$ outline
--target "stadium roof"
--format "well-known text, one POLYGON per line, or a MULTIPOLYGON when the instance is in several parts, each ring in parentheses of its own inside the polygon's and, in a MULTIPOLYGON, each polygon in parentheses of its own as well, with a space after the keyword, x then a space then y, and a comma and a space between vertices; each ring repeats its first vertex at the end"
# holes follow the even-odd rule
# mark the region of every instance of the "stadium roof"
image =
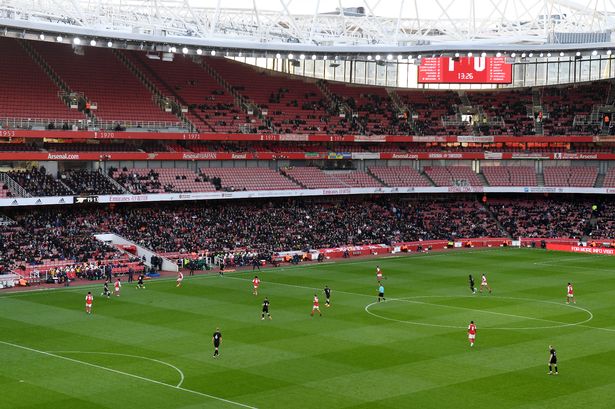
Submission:
POLYGON ((0 0, 0 30, 23 30, 25 39, 26 32, 57 33, 95 38, 103 38, 194 46, 280 51, 324 52, 425 51, 470 50, 513 50, 608 47, 613 45, 610 32, 615 28, 615 0, 590 0, 583 2, 570 0, 239 0, 0 0), (569 36, 565 44, 561 44, 557 33, 579 33, 579 42, 569 36))

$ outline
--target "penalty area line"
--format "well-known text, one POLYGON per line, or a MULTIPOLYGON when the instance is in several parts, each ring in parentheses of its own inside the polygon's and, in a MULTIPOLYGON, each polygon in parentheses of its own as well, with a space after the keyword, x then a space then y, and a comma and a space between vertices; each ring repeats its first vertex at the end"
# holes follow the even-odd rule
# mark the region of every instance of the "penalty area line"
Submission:
POLYGON ((99 369, 117 374, 122 375, 169 388, 174 389, 193 394, 238 406, 250 409, 259 409, 249 405, 212 395, 178 386, 173 385, 152 379, 106 367, 75 359, 25 346, 0 340, 0 344, 2 344, 16 348, 67 361, 99 369))

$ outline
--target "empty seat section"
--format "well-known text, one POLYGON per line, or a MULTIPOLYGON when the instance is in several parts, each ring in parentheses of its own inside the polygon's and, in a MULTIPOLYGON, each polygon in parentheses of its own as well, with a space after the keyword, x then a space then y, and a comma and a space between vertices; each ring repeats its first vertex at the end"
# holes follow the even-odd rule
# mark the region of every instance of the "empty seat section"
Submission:
POLYGON ((97 108, 94 112, 99 119, 108 121, 155 122, 179 123, 179 119, 171 113, 164 112, 153 100, 153 96, 149 91, 137 78, 133 73, 129 71, 110 49, 91 47, 83 47, 84 56, 75 54, 71 46, 59 44, 33 43, 38 51, 56 72, 71 88, 75 92, 82 92, 89 101, 97 103, 97 108))
POLYGON ((494 186, 536 186, 537 184, 535 171, 532 167, 522 166, 517 167, 515 166, 484 166, 482 171, 489 185, 494 186))
POLYGON ((26 52, 15 39, 5 38, 0 38, 0 47, 2 51, 2 68, 0 72, 0 82, 2 86, 0 92, 0 118, 21 118, 66 120, 82 120, 86 117, 79 111, 69 109, 67 105, 61 101, 57 94, 61 91, 41 68, 26 52))
POLYGON ((202 132, 240 132, 240 126, 246 123, 246 115, 242 113, 240 109, 234 106, 234 97, 226 92, 223 87, 196 62, 192 61, 189 57, 178 56, 171 62, 148 58, 145 53, 134 51, 125 54, 160 91, 164 96, 172 97, 189 107, 186 117, 202 132))
POLYGON ((593 187, 596 181, 598 169, 594 167, 552 167, 544 167, 544 174, 545 186, 553 186, 557 187, 561 186, 578 187, 593 187))
POLYGON ((372 167, 369 169, 372 174, 386 185, 392 187, 423 187, 432 186, 432 184, 414 168, 407 166, 400 166, 398 167, 372 167))
POLYGON ((336 188, 348 188, 352 186, 335 177, 324 172, 320 169, 315 167, 290 167, 282 170, 282 173, 285 174, 302 185, 309 189, 336 188))
POLYGON ((465 166, 454 166, 450 167, 426 167, 425 172, 434 183, 438 186, 482 186, 482 184, 476 173, 469 167, 465 166))

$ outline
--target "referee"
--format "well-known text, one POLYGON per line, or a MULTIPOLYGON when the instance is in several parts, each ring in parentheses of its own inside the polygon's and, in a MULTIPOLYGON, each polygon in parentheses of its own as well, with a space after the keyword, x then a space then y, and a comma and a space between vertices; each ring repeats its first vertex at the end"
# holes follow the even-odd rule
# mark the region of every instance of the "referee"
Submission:
POLYGON ((215 358, 220 355, 219 354, 219 347, 221 342, 222 336, 219 328, 216 328, 216 331, 214 332, 212 340, 213 340, 214 349, 214 353, 213 357, 215 358))

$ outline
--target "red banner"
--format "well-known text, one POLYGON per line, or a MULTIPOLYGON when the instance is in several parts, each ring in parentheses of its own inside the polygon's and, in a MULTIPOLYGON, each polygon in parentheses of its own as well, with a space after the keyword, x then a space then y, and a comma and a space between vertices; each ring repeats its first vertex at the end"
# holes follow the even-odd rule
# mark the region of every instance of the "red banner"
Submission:
MULTIPOLYGON (((264 152, 203 152, 199 153, 191 152, 166 152, 156 153, 134 152, 44 152, 0 152, 0 161, 110 161, 127 160, 134 161, 138 160, 183 161, 194 161, 213 160, 217 161, 232 160, 339 160, 351 157, 358 160, 364 159, 387 160, 477 160, 538 159, 559 159, 551 153, 523 156, 513 153, 500 153, 496 155, 491 152, 467 152, 463 153, 449 152, 438 153, 430 152, 381 152, 371 152, 367 155, 344 153, 318 152, 286 152, 282 153, 264 152)), ((571 155, 566 159, 573 160, 615 160, 615 154, 598 153, 596 154, 587 154, 571 155)))
POLYGON ((593 254, 610 255, 615 255, 615 248, 589 247, 578 246, 565 244, 561 244, 547 243, 547 250, 560 251, 579 253, 593 254))
POLYGON ((29 138, 40 139, 44 138, 73 140, 102 139, 154 140, 217 141, 264 141, 341 142, 401 143, 456 142, 498 143, 502 142, 537 143, 575 142, 580 143, 605 142, 609 136, 571 135, 562 136, 492 136, 486 137, 460 136, 455 135, 441 136, 380 135, 376 136, 309 134, 311 135, 293 134, 250 134, 228 133, 194 133, 160 132, 73 131, 57 130, 21 130, 0 130, 0 138, 29 138))

